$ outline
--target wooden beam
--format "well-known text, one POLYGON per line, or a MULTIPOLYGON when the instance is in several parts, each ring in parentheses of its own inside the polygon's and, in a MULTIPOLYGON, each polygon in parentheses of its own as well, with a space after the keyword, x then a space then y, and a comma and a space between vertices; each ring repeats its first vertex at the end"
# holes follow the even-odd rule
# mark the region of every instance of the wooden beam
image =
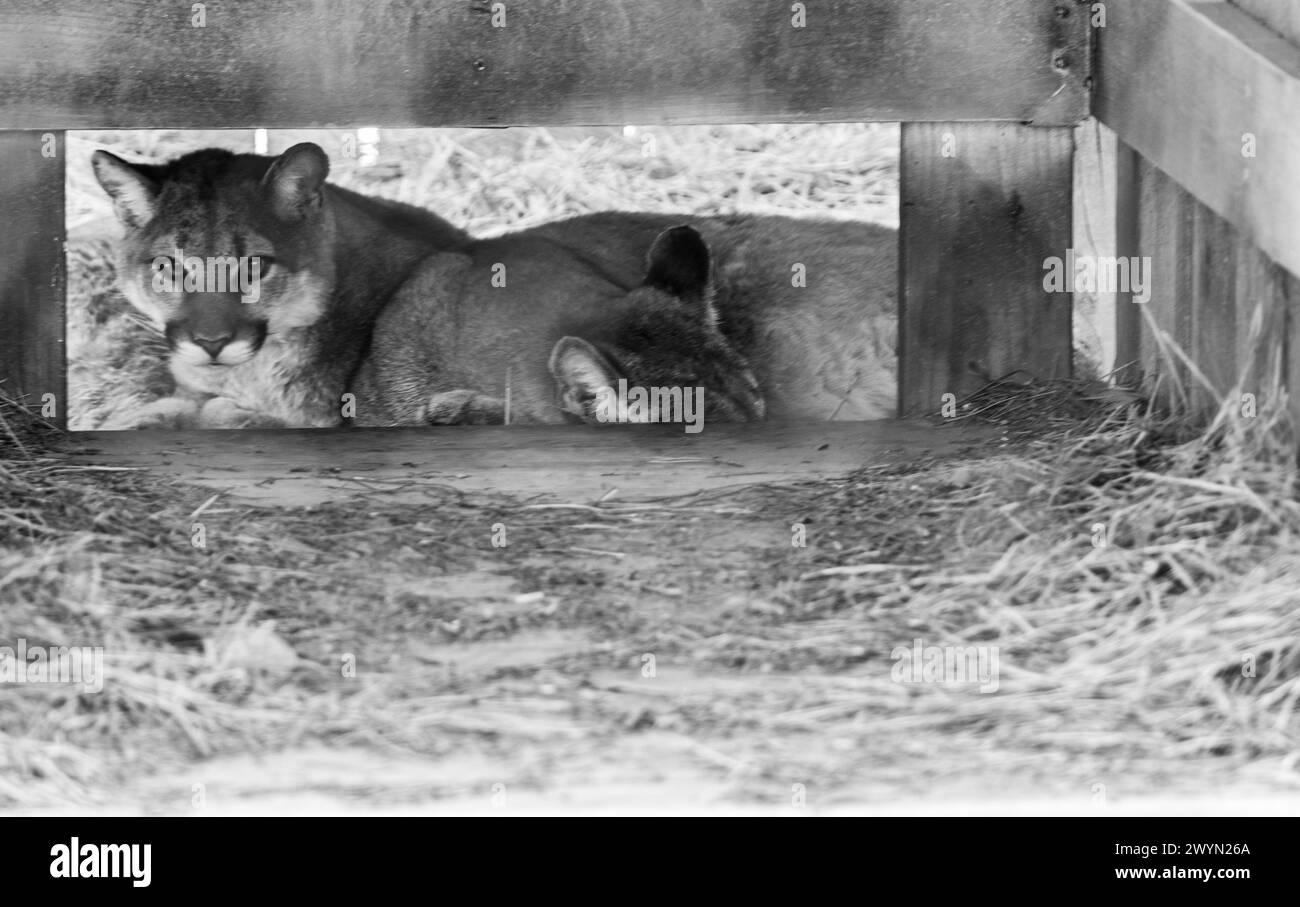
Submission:
POLYGON ((72 5, 60 0, 0 0, 0 128, 58 128, 562 125, 943 120, 994 119, 1056 124, 1075 123, 1087 114, 1088 26, 1080 0, 1000 0, 995 4, 955 0, 654 0, 567 0, 563 3, 415 2, 408 0, 226 0, 205 4, 107 0, 72 5))
POLYGON ((1110 4, 1107 26, 1098 30, 1098 89, 1095 114, 1126 142, 1293 273, 1300 274, 1300 123, 1300 49, 1237 6, 1220 0, 1143 0, 1139 3, 1110 4))
POLYGON ((1018 369, 1042 380, 1071 374, 1071 293, 1048 293, 1044 288, 1045 265, 1052 256, 1064 259, 1072 243, 1073 130, 1067 127, 1040 129, 1008 124, 903 124, 901 153, 899 397, 901 414, 938 410, 944 393, 961 397, 1018 369))
POLYGON ((0 323, 0 391, 39 411, 52 400, 54 408, 45 410, 52 421, 62 426, 66 417, 65 337, 64 205, 65 135, 61 132, 0 131, 0 323))
POLYGON ((1300 5, 1294 0, 1231 0, 1234 6, 1238 6, 1293 43, 1300 45, 1300 5))
POLYGON ((73 439, 89 448, 71 451, 73 463, 147 467, 157 479, 218 488, 235 499, 275 505, 304 506, 365 495, 366 501, 429 503, 430 488, 513 494, 520 498, 595 503, 616 488, 621 502, 766 482, 794 482, 842 475, 865 466, 912 462, 922 456, 949 456, 998 436, 987 427, 962 423, 940 426, 893 420, 867 423, 829 422, 707 424, 700 434, 686 434, 680 425, 564 426, 446 426, 434 428, 210 431, 74 432, 73 439))

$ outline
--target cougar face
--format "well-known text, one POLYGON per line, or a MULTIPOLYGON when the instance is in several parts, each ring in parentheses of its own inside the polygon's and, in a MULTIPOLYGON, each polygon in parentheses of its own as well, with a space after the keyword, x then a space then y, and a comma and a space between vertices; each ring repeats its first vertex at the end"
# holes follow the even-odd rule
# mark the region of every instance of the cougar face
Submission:
POLYGON ((560 410, 585 423, 665 420, 659 408, 612 406, 613 394, 625 399, 630 391, 642 389, 646 400, 659 402, 684 401, 688 409, 696 399, 702 403, 704 419, 722 422, 762 420, 766 408, 762 392, 748 363, 721 334, 714 305, 709 249, 698 232, 690 226, 678 226, 661 233, 649 251, 644 285, 632 292, 609 322, 594 326, 582 336, 565 336, 554 345, 548 366, 555 380, 560 410))
POLYGON ((334 262, 326 253, 334 226, 327 210, 322 211, 321 192, 329 162, 317 146, 304 143, 275 159, 208 148, 160 165, 131 164, 101 149, 91 159, 97 179, 112 199, 124 232, 118 255, 119 282, 124 296, 161 328, 171 351, 171 366, 179 384, 197 392, 220 393, 228 370, 252 361, 269 339, 316 323, 322 317, 334 285, 334 262))

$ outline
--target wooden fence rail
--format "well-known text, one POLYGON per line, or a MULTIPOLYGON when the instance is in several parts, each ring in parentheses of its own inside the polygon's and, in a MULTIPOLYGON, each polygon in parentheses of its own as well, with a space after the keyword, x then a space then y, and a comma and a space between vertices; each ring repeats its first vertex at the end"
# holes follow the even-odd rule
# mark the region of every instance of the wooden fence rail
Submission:
POLYGON ((658 123, 1005 120, 1064 126, 1081 118, 1087 110, 1088 28, 1074 0, 1003 0, 988 4, 961 0, 658 0, 566 0, 562 2, 428 0, 217 0, 204 4, 119 0, 72 4, 58 0, 0 0, 0 128, 57 128, 558 125, 658 123))
POLYGON ((0 375, 9 393, 37 403, 48 394, 63 402, 62 205, 39 208, 59 196, 65 128, 386 126, 882 121, 906 121, 900 312, 902 329, 900 409, 934 411, 944 393, 962 394, 991 376, 1022 367, 1046 378, 1069 373, 1069 296, 1044 294, 1038 272, 1041 259, 1068 247, 1072 149, 1068 128, 1087 115, 1091 36, 1083 0, 1007 0, 982 5, 962 0, 660 0, 567 0, 563 3, 309 0, 232 0, 162 6, 152 0, 105 0, 74 6, 54 0, 0 0, 0 129, 14 129, 0 140, 0 159, 19 161, 0 182, 7 252, 0 261, 4 331, 0 336, 0 375))

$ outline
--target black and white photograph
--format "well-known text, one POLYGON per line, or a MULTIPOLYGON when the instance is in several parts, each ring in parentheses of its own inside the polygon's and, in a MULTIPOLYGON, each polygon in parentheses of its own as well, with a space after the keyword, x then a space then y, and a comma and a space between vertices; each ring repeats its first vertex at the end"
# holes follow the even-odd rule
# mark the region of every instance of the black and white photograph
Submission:
MULTIPOLYGON (((0 2, 0 817, 570 816, 919 817, 1267 817, 1300 815, 1300 315, 1300 5, 1288 0, 421 0, 0 2)), ((1249 879, 1249 840, 1185 834, 1172 851, 1119 835, 1090 864, 1108 878, 1249 879)), ((109 873, 95 848, 74 839, 46 861, 53 879, 109 873)))

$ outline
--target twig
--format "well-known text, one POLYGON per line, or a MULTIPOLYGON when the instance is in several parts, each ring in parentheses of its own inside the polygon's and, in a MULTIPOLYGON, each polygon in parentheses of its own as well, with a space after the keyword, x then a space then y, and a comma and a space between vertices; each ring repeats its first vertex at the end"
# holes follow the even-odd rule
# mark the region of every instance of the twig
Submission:
POLYGON ((599 549, 579 547, 572 547, 568 550, 575 552, 595 555, 600 556, 606 556, 613 557, 620 560, 628 556, 623 553, 599 549))
POLYGON ((0 414, 0 424, 13 442, 22 453, 25 458, 29 460, 33 459, 32 455, 11 428, 1 412, 0 414))
POLYGON ((219 492, 211 496, 189 515, 189 520, 194 520, 203 513, 215 502, 216 502, 223 492, 219 492))

